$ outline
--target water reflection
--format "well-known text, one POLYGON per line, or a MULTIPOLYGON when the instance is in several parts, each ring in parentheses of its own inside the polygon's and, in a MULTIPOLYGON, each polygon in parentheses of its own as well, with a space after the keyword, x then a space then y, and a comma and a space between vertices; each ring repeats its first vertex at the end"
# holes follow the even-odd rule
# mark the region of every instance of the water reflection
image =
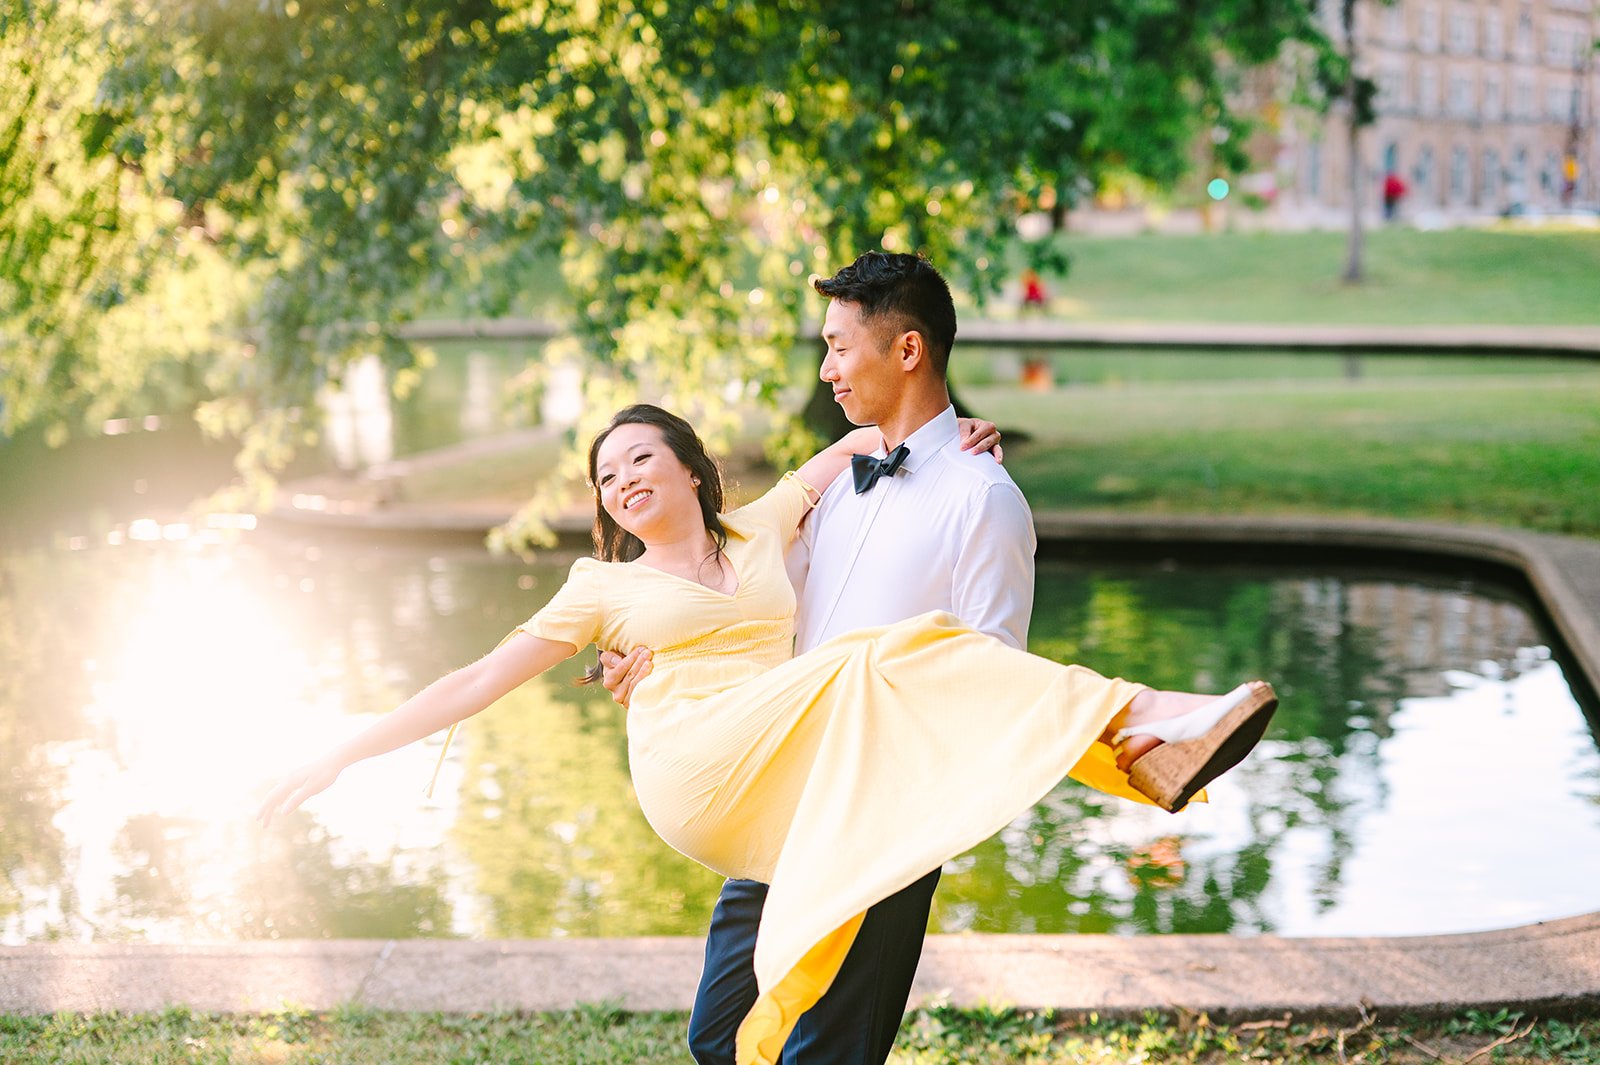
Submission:
POLYGON ((1213 802, 1169 821, 1152 812, 1115 807, 1071 783, 955 866, 941 893, 941 926, 991 931, 1279 932, 1293 934, 1407 934, 1495 927, 1593 908, 1594 896, 1559 870, 1600 839, 1594 781, 1600 758, 1563 678, 1527 614, 1512 601, 1462 587, 1328 578, 1239 582, 1209 570, 1150 578, 1050 581, 1035 610, 1036 650, 1173 687, 1217 687, 1241 676, 1271 676, 1285 701, 1261 754, 1212 789, 1213 802), (1561 826, 1549 834, 1526 827, 1530 809, 1561 826))
MULTIPOLYGON (((248 532, 234 545, 163 539, 88 550, 16 552, 0 560, 0 731, 8 767, 0 783, 0 934, 7 943, 51 938, 174 941, 313 936, 694 934, 703 930, 718 881, 657 841, 638 811, 627 776, 624 716, 602 693, 572 688, 563 676, 526 686, 466 726, 431 803, 419 797, 438 747, 423 745, 351 768, 336 787, 266 834, 250 818, 256 796, 282 767, 357 729, 442 672, 480 654, 553 592, 565 569, 558 559, 531 571, 475 552, 284 541, 248 532)), ((1582 887, 1600 874, 1600 756, 1540 631, 1509 595, 1460 581, 1054 564, 1042 567, 1033 649, 1169 687, 1219 688, 1251 675, 1271 676, 1286 700, 1263 753, 1212 790, 1213 802, 1176 818, 1064 785, 992 840, 950 863, 933 918, 938 930, 1353 933, 1412 933, 1494 927, 1591 909, 1582 887)))
POLYGON ((320 400, 326 457, 340 470, 361 470, 403 456, 549 420, 540 397, 517 387, 518 378, 541 360, 542 341, 452 341, 434 345, 435 362, 427 372, 427 386, 395 399, 388 372, 375 354, 352 361, 337 389, 324 389, 320 400))
POLYGON ((75 632, 58 613, 33 611, 32 604, 56 591, 42 559, 13 559, 0 566, 0 762, 4 767, 0 788, 0 915, 9 929, 27 914, 53 905, 63 877, 63 839, 54 822, 63 770, 50 752, 82 731, 82 721, 71 709, 83 701, 82 671, 75 668, 72 641, 75 632), (19 711, 24 707, 40 708, 39 692, 54 691, 62 701, 49 713, 19 711))
MULTIPOLYGON (((0 517, 0 542, 47 542, 56 537, 85 536, 97 542, 138 515, 176 515, 234 478, 235 442, 206 439, 185 407, 162 412, 108 421, 101 436, 74 439, 58 449, 46 446, 43 431, 25 431, 0 445, 0 489, 5 505, 0 517)), ((580 386, 575 370, 548 374, 542 390, 518 387, 521 376, 542 361, 543 343, 533 341, 458 341, 433 344, 438 359, 427 373, 427 385, 397 399, 390 393, 390 375, 373 356, 354 361, 339 388, 321 394, 320 445, 302 450, 282 476, 287 481, 337 470, 354 471, 421 452, 540 422, 561 425, 580 386)))

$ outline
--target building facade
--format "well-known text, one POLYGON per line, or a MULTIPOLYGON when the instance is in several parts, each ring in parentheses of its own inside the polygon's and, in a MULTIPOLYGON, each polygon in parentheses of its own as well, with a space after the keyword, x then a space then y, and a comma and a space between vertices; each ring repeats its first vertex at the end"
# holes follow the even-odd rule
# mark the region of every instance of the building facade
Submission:
MULTIPOLYGON (((1595 116, 1600 97, 1600 0, 1399 0, 1387 5, 1368 0, 1357 5, 1358 68, 1377 84, 1376 122, 1361 133, 1362 202, 1374 218, 1381 214, 1384 185, 1397 177, 1405 190, 1398 203, 1399 217, 1447 223, 1514 210, 1540 211, 1600 202, 1600 153, 1595 116)), ((1331 225, 1348 216, 1350 194, 1346 107, 1341 103, 1325 116, 1287 107, 1274 108, 1273 211, 1280 224, 1331 225)), ((1322 0, 1326 32, 1339 41, 1337 0, 1322 0)))

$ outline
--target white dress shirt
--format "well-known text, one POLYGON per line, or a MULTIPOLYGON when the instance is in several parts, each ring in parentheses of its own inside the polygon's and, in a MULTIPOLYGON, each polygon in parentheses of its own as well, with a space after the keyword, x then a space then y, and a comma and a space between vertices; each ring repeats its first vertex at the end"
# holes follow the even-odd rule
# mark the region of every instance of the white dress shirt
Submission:
POLYGON ((949 611, 970 627, 1024 649, 1033 602, 1035 537, 1030 511, 1019 489, 992 455, 961 452, 955 410, 949 406, 905 440, 910 453, 895 476, 879 478, 873 487, 858 495, 848 470, 829 485, 786 556, 798 597, 796 653, 802 653, 835 636, 856 629, 890 624, 933 610, 949 611))

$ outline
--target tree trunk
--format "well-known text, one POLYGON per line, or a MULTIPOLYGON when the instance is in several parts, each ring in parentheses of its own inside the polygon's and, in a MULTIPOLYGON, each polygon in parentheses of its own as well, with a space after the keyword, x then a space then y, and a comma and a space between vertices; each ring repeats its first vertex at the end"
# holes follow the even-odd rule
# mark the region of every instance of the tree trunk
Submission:
MULTIPOLYGON (((831 385, 819 378, 810 397, 800 413, 805 424, 827 441, 836 440, 856 428, 844 415, 842 409, 834 399, 831 385)), ((1016 428, 1001 428, 1005 444, 1014 444, 1027 441, 1032 436, 1024 430, 1016 428)), ((961 399, 952 387, 950 391, 951 400, 958 417, 977 417, 961 399)))
POLYGON ((1346 283, 1357 283, 1363 280, 1363 252, 1364 240, 1362 210, 1362 194, 1364 182, 1364 167, 1360 152, 1361 102, 1358 98, 1357 46, 1354 28, 1355 0, 1342 0, 1341 11, 1347 59, 1349 64, 1345 97, 1348 105, 1348 154, 1350 213, 1347 262, 1343 277, 1346 283))

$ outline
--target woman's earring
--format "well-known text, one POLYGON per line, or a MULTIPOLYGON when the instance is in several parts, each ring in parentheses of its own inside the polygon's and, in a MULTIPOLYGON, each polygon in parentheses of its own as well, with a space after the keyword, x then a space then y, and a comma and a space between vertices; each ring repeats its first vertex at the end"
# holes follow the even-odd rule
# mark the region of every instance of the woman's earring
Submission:
POLYGON ((698 487, 700 486, 701 482, 699 478, 691 478, 693 486, 698 487))

